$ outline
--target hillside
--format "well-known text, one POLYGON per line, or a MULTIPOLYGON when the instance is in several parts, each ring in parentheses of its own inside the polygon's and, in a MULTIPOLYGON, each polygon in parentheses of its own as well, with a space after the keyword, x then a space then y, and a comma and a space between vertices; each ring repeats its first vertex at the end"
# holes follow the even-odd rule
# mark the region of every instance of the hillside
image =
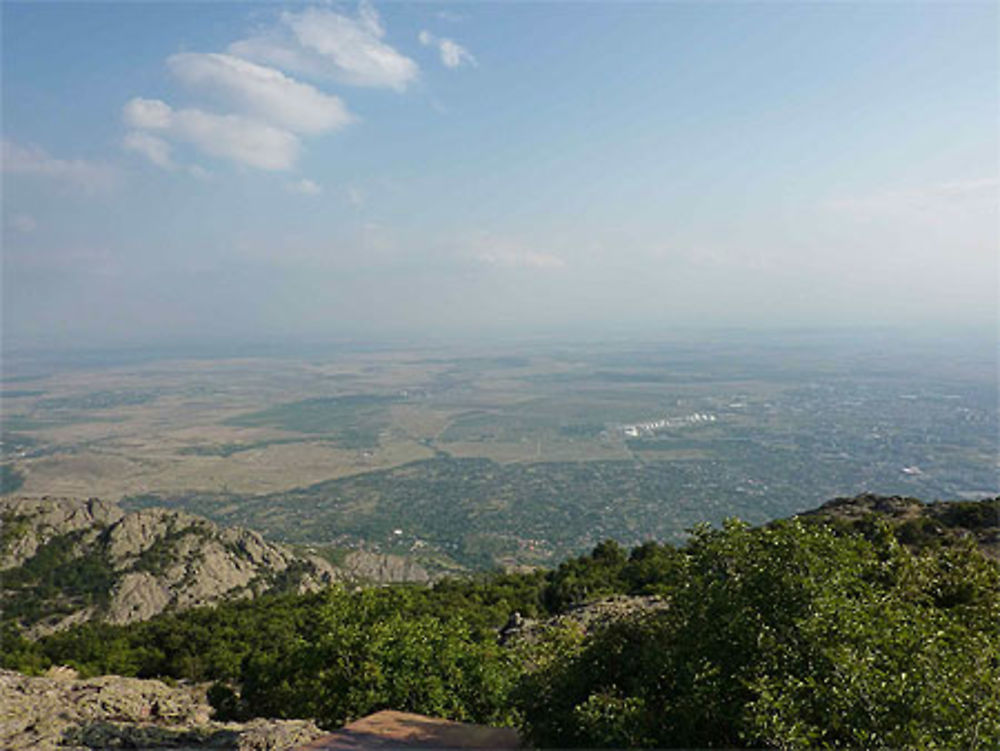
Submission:
POLYGON ((948 546, 957 544, 964 540, 972 540, 984 555, 1000 561, 1000 497, 976 502, 965 501, 926 503, 911 497, 865 494, 856 497, 833 499, 819 508, 801 515, 803 519, 813 520, 861 532, 871 529, 873 519, 879 519, 892 527, 900 542, 913 547, 948 546))
POLYGON ((95 621, 32 640, 7 623, 0 651, 0 667, 36 674, 67 664, 87 676, 110 674, 207 684, 215 722, 273 718, 310 720, 329 730, 384 708, 519 730, 530 743, 543 747, 996 748, 1000 743, 1000 562, 993 558, 998 500, 931 505, 903 497, 863 496, 832 501, 814 512, 756 527, 731 519, 720 528, 698 525, 683 546, 647 542, 629 551, 609 540, 549 571, 487 574, 441 580, 430 586, 347 587, 337 584, 313 593, 269 595, 156 616, 148 621, 119 625, 95 621))
POLYGON ((220 528, 205 519, 179 511, 151 508, 128 514, 115 505, 96 499, 86 499, 0 499, 0 597, 4 622, 15 622, 35 636, 93 619, 113 624, 134 623, 162 613, 253 597, 269 592, 311 592, 340 580, 390 581, 401 578, 427 578, 423 570, 391 557, 366 555, 359 550, 342 557, 339 567, 315 555, 302 555, 264 540, 257 532, 236 528, 220 528))

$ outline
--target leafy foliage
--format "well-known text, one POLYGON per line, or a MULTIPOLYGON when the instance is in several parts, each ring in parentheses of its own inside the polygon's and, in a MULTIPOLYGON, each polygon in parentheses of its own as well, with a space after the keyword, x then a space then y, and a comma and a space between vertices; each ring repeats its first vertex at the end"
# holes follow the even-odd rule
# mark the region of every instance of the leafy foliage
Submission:
MULTIPOLYGON (((385 707, 479 722, 517 724, 537 745, 567 747, 994 748, 1000 745, 1000 565, 979 553, 971 538, 950 545, 903 546, 904 529, 870 517, 860 528, 795 520, 754 528, 732 520, 721 529, 699 526, 681 549, 649 542, 628 552, 610 540, 549 572, 494 574, 442 581, 432 587, 400 586, 353 591, 335 587, 319 594, 272 596, 169 616, 126 627, 90 624, 31 643, 8 626, 3 635, 3 665, 36 672, 52 664, 71 664, 86 672, 215 680, 210 696, 220 717, 313 717, 328 727, 385 707), (614 620, 586 633, 568 617, 501 648, 496 633, 513 610, 535 618, 571 610, 581 603, 613 593, 658 594, 667 606, 614 620)), ((972 507, 960 510, 964 519, 981 515, 972 507)))
POLYGON ((970 546, 925 554, 910 553, 886 530, 878 540, 835 535, 829 528, 792 522, 756 530, 732 521, 720 532, 701 527, 684 551, 682 570, 667 610, 612 625, 586 643, 577 654, 526 677, 521 702, 532 738, 542 745, 685 747, 995 747, 1000 740, 1000 579, 997 568, 970 546))
POLYGON ((493 640, 485 639, 460 617, 444 618, 427 614, 412 616, 375 591, 350 598, 334 593, 314 612, 313 638, 293 642, 276 651, 249 659, 243 672, 242 700, 256 713, 272 716, 308 715, 331 727, 380 709, 387 708, 496 723, 507 720, 506 697, 516 674, 516 666, 493 640))

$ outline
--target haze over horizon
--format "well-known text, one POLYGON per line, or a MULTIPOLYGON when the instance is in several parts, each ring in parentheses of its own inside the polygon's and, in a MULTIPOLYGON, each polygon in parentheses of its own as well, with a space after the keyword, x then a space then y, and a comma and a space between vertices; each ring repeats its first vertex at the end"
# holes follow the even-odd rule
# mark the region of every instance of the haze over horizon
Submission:
POLYGON ((3 345, 7 347, 302 338, 513 335, 699 327, 963 327, 996 332, 998 294, 998 10, 996 4, 388 4, 7 3, 3 12, 3 345))

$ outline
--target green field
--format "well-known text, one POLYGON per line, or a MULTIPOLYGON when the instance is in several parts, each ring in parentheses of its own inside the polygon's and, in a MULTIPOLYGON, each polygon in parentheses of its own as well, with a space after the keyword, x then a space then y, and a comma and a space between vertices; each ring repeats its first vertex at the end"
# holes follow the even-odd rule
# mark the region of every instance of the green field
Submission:
POLYGON ((398 401, 397 397, 363 394, 338 397, 314 398, 282 404, 263 410, 235 417, 226 422, 230 425, 244 427, 267 427, 296 432, 332 436, 342 446, 348 448, 364 448, 378 445, 378 434, 390 426, 388 406, 398 401))

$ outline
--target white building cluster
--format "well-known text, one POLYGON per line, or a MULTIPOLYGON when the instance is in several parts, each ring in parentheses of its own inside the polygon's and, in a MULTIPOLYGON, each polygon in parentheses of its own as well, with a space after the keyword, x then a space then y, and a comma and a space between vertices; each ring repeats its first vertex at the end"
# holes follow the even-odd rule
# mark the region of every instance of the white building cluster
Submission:
POLYGON ((661 430, 711 423, 717 420, 716 414, 698 412, 687 416, 663 418, 651 421, 618 426, 617 430, 624 436, 633 438, 652 435, 661 430))

